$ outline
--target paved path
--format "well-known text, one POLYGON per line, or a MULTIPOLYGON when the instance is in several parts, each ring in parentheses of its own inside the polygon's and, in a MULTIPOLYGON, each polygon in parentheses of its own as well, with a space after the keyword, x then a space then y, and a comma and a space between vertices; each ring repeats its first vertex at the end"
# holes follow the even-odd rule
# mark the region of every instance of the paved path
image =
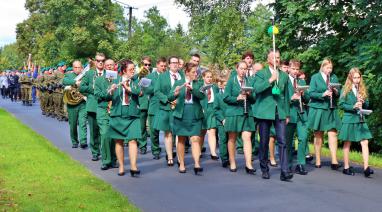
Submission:
MULTIPOLYGON (((339 171, 331 171, 329 167, 325 166, 321 169, 315 169, 311 166, 307 167, 310 172, 308 176, 295 175, 292 182, 280 182, 279 177, 279 168, 271 169, 271 180, 262 180, 259 171, 255 177, 245 174, 243 157, 239 155, 237 173, 230 173, 227 169, 223 169, 218 162, 207 159, 207 154, 201 162, 205 170, 202 176, 194 176, 192 172, 192 165, 187 166, 188 174, 179 174, 176 167, 166 167, 163 153, 161 161, 153 160, 150 152, 143 156, 139 154, 138 165, 141 171, 141 178, 132 178, 128 175, 121 177, 117 176, 117 169, 101 171, 99 162, 91 162, 90 150, 72 149, 70 144, 68 123, 42 116, 38 106, 25 107, 18 103, 12 103, 8 100, 0 99, 0 107, 5 109, 34 130, 44 136, 60 149, 70 155, 74 159, 80 162, 98 177, 113 185, 113 187, 128 196, 129 200, 143 210, 156 212, 165 211, 220 211, 337 211, 382 211, 382 170, 376 170, 372 179, 366 179, 360 172, 353 176, 345 176, 339 171)), ((192 164, 190 154, 188 154, 186 163, 192 164)), ((259 162, 255 159, 255 168, 259 169, 259 162)), ((128 170, 128 158, 125 162, 128 170)), ((4 124, 0 119, 0 124, 4 124)))

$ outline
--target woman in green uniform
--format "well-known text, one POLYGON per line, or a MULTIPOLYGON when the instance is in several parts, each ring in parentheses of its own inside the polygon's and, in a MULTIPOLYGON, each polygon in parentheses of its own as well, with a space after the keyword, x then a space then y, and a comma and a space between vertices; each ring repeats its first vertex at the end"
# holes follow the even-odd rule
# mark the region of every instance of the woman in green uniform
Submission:
POLYGON ((140 171, 137 167, 137 156, 138 150, 137 143, 137 139, 141 138, 139 109, 138 102, 138 98, 141 91, 138 85, 138 79, 133 77, 134 75, 135 67, 133 62, 129 60, 125 60, 121 62, 122 77, 120 76, 115 80, 110 89, 112 104, 109 125, 108 136, 116 142, 116 153, 119 164, 119 171, 118 175, 124 175, 124 146, 123 144, 124 140, 128 141, 130 166, 130 173, 132 177, 139 175, 140 171))
POLYGON ((252 155, 251 132, 255 131, 255 127, 254 118, 252 113, 250 104, 254 102, 254 98, 253 93, 247 92, 242 92, 241 88, 246 86, 251 85, 250 81, 245 77, 248 70, 247 64, 243 61, 242 61, 237 64, 237 75, 230 78, 227 83, 224 96, 224 102, 227 103, 226 115, 225 124, 224 122, 225 131, 228 132, 228 150, 230 167, 229 168, 231 172, 236 172, 237 170, 235 158, 235 148, 237 135, 241 133, 243 142, 244 155, 245 159, 245 169, 248 174, 254 174, 256 170, 253 167, 251 159, 252 159, 252 155))
POLYGON ((185 173, 186 171, 184 159, 185 151, 185 141, 187 137, 190 137, 193 158, 195 163, 194 168, 194 172, 196 175, 204 170, 200 165, 200 153, 201 155, 200 136, 202 127, 203 113, 200 101, 205 96, 200 90, 201 84, 197 80, 197 66, 191 63, 187 63, 185 66, 185 77, 175 83, 169 99, 171 101, 177 99, 177 103, 173 113, 173 132, 178 138, 177 150, 179 170, 180 173, 185 173))
POLYGON ((364 115, 358 114, 359 110, 363 109, 368 107, 367 92, 366 87, 363 81, 361 71, 357 68, 352 68, 349 73, 341 95, 339 104, 340 108, 344 110, 344 115, 342 121, 342 126, 339 135, 340 140, 344 141, 343 151, 344 153, 344 166, 343 173, 347 175, 354 175, 355 173, 352 167, 349 166, 349 154, 350 150, 351 142, 361 142, 363 160, 364 164, 364 176, 369 177, 373 172, 370 168, 368 162, 369 155, 368 140, 372 138, 371 134, 365 119, 364 115))
POLYGON ((321 168, 321 149, 323 141, 323 137, 325 130, 328 133, 329 147, 331 154, 331 166, 332 170, 337 170, 340 166, 337 160, 336 152, 338 143, 337 140, 337 132, 341 126, 341 122, 336 104, 336 98, 338 98, 340 93, 335 87, 331 87, 330 83, 338 83, 338 80, 335 74, 332 74, 333 64, 330 59, 324 59, 321 65, 320 71, 312 76, 310 84, 310 89, 309 94, 311 99, 308 105, 310 108, 308 116, 308 127, 314 131, 315 140, 314 144, 316 157, 315 168, 321 168))

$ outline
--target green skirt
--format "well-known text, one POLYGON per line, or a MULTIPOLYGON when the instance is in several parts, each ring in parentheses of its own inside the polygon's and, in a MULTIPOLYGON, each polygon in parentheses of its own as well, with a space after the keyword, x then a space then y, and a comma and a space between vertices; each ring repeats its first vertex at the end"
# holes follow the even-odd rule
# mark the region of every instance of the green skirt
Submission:
POLYGON ((253 117, 246 115, 239 115, 235 116, 228 116, 226 117, 224 127, 226 132, 238 132, 249 131, 253 132, 256 131, 255 122, 253 117))
POLYGON ((372 138, 371 132, 370 131, 366 123, 343 123, 338 137, 340 140, 344 141, 359 142, 363 140, 367 140, 372 138))
POLYGON ((276 137, 276 134, 274 125, 272 124, 271 128, 270 129, 270 136, 272 137, 276 137))
POLYGON ((172 113, 173 112, 160 109, 159 109, 154 117, 153 126, 154 129, 157 130, 166 132, 171 131, 172 127, 172 113))
POLYGON ((197 136, 201 135, 202 125, 202 119, 196 119, 195 112, 192 105, 190 104, 185 104, 184 107, 182 118, 173 117, 173 134, 179 136, 197 136))
POLYGON ((202 129, 206 130, 207 129, 212 129, 217 128, 217 122, 214 109, 213 108, 213 103, 209 103, 204 113, 204 115, 202 129))
POLYGON ((127 140, 127 141, 139 139, 142 137, 140 127, 141 129, 140 119, 139 117, 135 118, 131 117, 121 118, 123 117, 110 117, 109 124, 109 128, 107 134, 111 139, 116 139, 127 140))
POLYGON ((338 131, 341 129, 341 120, 339 116, 338 111, 337 109, 325 109, 315 108, 311 108, 309 109, 308 120, 308 126, 309 128, 314 130, 315 131, 326 131, 334 129, 338 131))

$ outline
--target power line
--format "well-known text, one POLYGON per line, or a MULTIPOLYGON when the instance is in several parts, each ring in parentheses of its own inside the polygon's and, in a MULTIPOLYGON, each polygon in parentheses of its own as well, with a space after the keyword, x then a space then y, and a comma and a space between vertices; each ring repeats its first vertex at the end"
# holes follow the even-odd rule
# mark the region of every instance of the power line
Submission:
POLYGON ((132 13, 133 9, 139 9, 134 7, 133 7, 130 5, 123 2, 117 0, 113 0, 113 1, 121 6, 125 9, 128 9, 129 11, 129 26, 128 24, 129 32, 128 34, 129 38, 130 38, 132 34, 132 13))

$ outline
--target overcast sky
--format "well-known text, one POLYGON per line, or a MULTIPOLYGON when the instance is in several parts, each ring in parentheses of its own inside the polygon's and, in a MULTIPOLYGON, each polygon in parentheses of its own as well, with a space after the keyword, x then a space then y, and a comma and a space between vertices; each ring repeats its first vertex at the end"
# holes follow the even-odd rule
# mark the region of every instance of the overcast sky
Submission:
MULTIPOLYGON (((12 43, 16 41, 16 34, 15 32, 17 23, 19 23, 28 18, 29 14, 26 10, 24 6, 26 0, 5 0, 7 1, 6 5, 4 0, 1 0, 0 15, 0 47, 12 43)), ((180 22, 186 29, 188 23, 190 19, 184 11, 176 5, 175 5, 173 0, 118 0, 118 1, 126 3, 138 9, 133 10, 133 15, 139 19, 143 19, 144 15, 144 11, 156 5, 159 10, 162 16, 166 18, 171 27, 174 28, 180 22)), ((260 0, 265 3, 272 0, 260 0)))

